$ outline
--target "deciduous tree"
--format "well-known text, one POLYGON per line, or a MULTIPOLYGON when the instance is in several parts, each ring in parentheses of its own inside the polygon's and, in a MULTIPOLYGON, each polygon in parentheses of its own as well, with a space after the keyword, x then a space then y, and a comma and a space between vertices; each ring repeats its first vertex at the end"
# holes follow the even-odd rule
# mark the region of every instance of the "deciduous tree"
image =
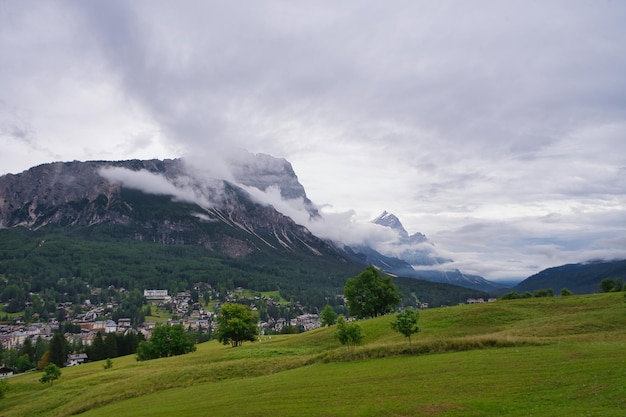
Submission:
POLYGON ((140 342, 137 351, 137 360, 141 361, 165 357, 181 355, 195 351, 196 348, 191 338, 185 332, 183 325, 161 325, 154 328, 149 340, 140 342))
POLYGON ((412 349, 411 336, 421 330, 418 326, 419 314, 418 310, 410 309, 406 309, 396 315, 396 320, 391 323, 392 328, 398 332, 402 334, 409 339, 409 343, 412 349))
POLYGON ((348 279, 344 288, 344 295, 348 302, 349 314, 359 318, 374 317, 380 316, 395 310, 396 306, 401 302, 402 298, 389 276, 383 276, 378 269, 371 266, 356 277, 348 279))
POLYGON ((615 285, 615 281, 611 279, 607 278, 603 280, 602 280, 600 284, 600 287, 603 292, 609 292, 614 289, 615 285))
POLYGON ((320 314, 320 323, 321 327, 330 326, 336 324, 337 318, 337 314, 330 305, 326 305, 322 310, 320 314))
POLYGON ((219 341, 225 345, 230 343, 234 347, 240 346, 245 341, 255 341, 258 333, 258 318, 254 312, 246 305, 231 303, 225 303, 220 309, 217 316, 217 323, 216 336, 219 341))
POLYGON ((46 351, 37 363, 37 368, 38 370, 42 370, 46 368, 48 366, 49 362, 49 351, 46 351))
POLYGON ((347 322, 344 316, 340 315, 337 320, 337 324, 335 332, 335 336, 339 341, 343 345, 347 345, 350 350, 354 350, 354 346, 361 344, 364 336, 362 332, 361 326, 356 323, 352 322, 347 322))
POLYGON ((44 375, 38 380, 42 383, 48 383, 52 384, 54 380, 58 379, 61 375, 61 371, 59 367, 53 363, 49 363, 44 370, 44 375))

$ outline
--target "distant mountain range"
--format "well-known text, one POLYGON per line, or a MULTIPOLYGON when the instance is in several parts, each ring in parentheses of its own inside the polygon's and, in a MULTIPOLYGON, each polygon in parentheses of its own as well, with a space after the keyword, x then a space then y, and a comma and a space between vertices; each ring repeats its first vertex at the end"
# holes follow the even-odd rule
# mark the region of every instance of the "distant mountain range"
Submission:
POLYGON ((423 233, 408 234, 398 217, 391 213, 385 211, 371 222, 392 229, 397 233, 398 239, 378 251, 368 247, 360 246, 356 248, 359 252, 367 255, 368 262, 392 274, 435 282, 452 284, 487 292, 498 290, 507 287, 479 276, 466 274, 455 268, 447 268, 444 264, 451 263, 452 259, 445 258, 438 255, 433 245, 423 233))
POLYGON ((596 293, 600 291, 600 284, 604 279, 621 280, 626 283, 626 260, 602 261, 597 260, 583 263, 563 265, 546 269, 526 279, 510 290, 521 294, 527 291, 531 293, 540 289, 551 289, 557 294, 564 288, 565 288, 576 294, 596 293))

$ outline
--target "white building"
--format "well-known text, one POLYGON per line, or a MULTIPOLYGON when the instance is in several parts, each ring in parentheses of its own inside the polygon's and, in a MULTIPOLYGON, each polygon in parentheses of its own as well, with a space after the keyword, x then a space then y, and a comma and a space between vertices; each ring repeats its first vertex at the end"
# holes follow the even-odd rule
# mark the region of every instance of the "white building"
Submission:
POLYGON ((158 300, 168 298, 168 290, 167 290, 146 289, 145 291, 144 289, 144 297, 149 300, 158 300))

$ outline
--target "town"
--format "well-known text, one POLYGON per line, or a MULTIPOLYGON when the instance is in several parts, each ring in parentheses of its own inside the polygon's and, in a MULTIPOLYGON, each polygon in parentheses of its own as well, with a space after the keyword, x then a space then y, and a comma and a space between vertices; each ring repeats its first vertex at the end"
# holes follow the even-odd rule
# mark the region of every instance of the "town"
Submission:
POLYGON ((169 295, 168 290, 158 289, 144 289, 142 298, 137 297, 137 291, 133 293, 122 288, 109 287, 105 290, 97 288, 91 290, 92 297, 100 300, 105 291, 109 300, 95 304, 88 298, 79 304, 64 301, 57 305, 53 314, 46 320, 38 313, 32 313, 32 302, 26 301, 24 307, 28 315, 5 316, 0 328, 0 338, 3 368, 6 375, 13 370, 22 371, 34 368, 41 357, 41 353, 31 356, 25 365, 17 366, 23 346, 35 346, 39 344, 49 344, 55 333, 61 332, 69 348, 65 366, 79 365, 91 359, 87 353, 97 339, 113 335, 120 337, 133 337, 137 340, 149 340, 153 329, 159 324, 182 325, 187 332, 193 335, 196 342, 210 340, 216 327, 215 312, 224 302, 235 302, 249 305, 259 316, 259 334, 296 333, 310 330, 321 326, 318 314, 304 311, 303 306, 296 302, 286 302, 239 288, 221 294, 206 284, 200 283, 195 285, 193 290, 169 295), (135 306, 128 306, 133 298, 135 306), (124 317, 124 312, 131 313, 124 317))

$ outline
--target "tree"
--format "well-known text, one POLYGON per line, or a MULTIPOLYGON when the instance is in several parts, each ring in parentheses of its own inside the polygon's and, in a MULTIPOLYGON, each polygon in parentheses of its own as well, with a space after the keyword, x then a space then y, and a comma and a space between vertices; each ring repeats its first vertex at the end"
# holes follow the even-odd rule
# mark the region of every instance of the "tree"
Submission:
POLYGON ((411 335, 416 333, 420 331, 420 328, 418 327, 419 311, 412 309, 406 309, 396 315, 396 320, 391 323, 391 327, 396 331, 402 334, 409 339, 409 343, 412 350, 411 335))
POLYGON ((35 356, 35 347, 34 347, 30 338, 26 338, 23 343, 19 351, 19 355, 21 356, 23 355, 27 355, 29 363, 30 362, 34 362, 35 356))
POLYGON ((330 326, 336 324, 337 320, 337 314, 330 305, 327 304, 322 310, 320 316, 320 323, 321 327, 330 326))
POLYGON ((351 322, 347 322, 344 316, 340 315, 337 320, 337 324, 335 332, 335 336, 339 341, 343 345, 347 345, 350 350, 354 350, 354 346, 361 344, 362 340, 364 336, 361 327, 357 323, 351 322))
POLYGON ((60 367, 64 367, 67 360, 68 349, 69 351, 67 342, 62 334, 57 331, 53 336, 50 342, 48 351, 49 353, 49 359, 50 363, 55 364, 60 367))
MULTIPOLYGON (((35 355, 33 358, 33 363, 38 363, 39 361, 48 350, 48 341, 44 340, 40 335, 35 343, 35 355)), ((42 369, 46 367, 45 364, 43 367, 38 369, 42 369)), ((47 362, 46 365, 48 365, 47 362)))
POLYGON ((573 295, 572 291, 566 288, 562 288, 561 291, 561 296, 569 296, 573 295))
POLYGON ((612 291, 617 292, 621 292, 624 288, 624 284, 622 279, 620 278, 619 278, 615 280, 615 284, 612 290, 612 291))
POLYGON ((37 368, 38 370, 42 370, 46 368, 49 364, 49 359, 50 355, 49 351, 46 351, 37 363, 37 368))
POLYGON ((344 295, 348 302, 349 314, 359 318, 374 317, 380 316, 393 311, 402 299, 396 287, 391 281, 390 276, 382 276, 378 269, 371 266, 356 277, 348 279, 344 288, 344 295))
POLYGON ((117 335, 114 333, 108 333, 104 339, 104 356, 107 358, 113 358, 118 356, 117 335))
POLYGON ((603 280, 602 280, 600 284, 600 287, 603 292, 609 292, 614 289, 615 285, 615 282, 611 279, 607 278, 603 280))
POLYGON ((20 356, 19 356, 16 363, 16 368, 17 372, 22 373, 27 371, 28 370, 35 368, 35 365, 31 362, 29 357, 28 354, 24 354, 20 356))
POLYGON ((537 298, 546 297, 553 297, 554 295, 554 291, 550 288, 546 289, 539 289, 534 291, 533 296, 534 297, 539 297, 537 298))
POLYGON ((38 380, 42 383, 48 383, 52 384, 54 380, 58 379, 61 375, 61 371, 59 367, 53 363, 49 363, 44 370, 44 375, 38 380))
POLYGON ((245 341, 256 341, 258 330, 258 318, 254 312, 246 305, 231 303, 225 303, 220 309, 217 318, 217 324, 216 335, 218 340, 225 345, 230 343, 234 347, 240 346, 245 341))
POLYGON ((191 338, 185 333, 183 324, 177 325, 161 325, 154 328, 149 340, 140 342, 137 351, 137 360, 141 361, 165 357, 181 355, 195 351, 196 348, 191 338))
POLYGON ((13 369, 15 371, 17 368, 17 364, 19 356, 19 351, 16 349, 11 348, 13 349, 8 349, 3 352, 2 355, 1 362, 4 363, 5 367, 13 369))
POLYGON ((500 297, 501 300, 507 300, 518 299, 522 297, 517 293, 513 291, 511 292, 509 292, 500 297))
POLYGON ((99 330, 95 336, 91 345, 88 349, 87 353, 90 361, 97 361, 105 359, 107 357, 106 353, 106 347, 104 343, 104 339, 101 332, 99 330))

